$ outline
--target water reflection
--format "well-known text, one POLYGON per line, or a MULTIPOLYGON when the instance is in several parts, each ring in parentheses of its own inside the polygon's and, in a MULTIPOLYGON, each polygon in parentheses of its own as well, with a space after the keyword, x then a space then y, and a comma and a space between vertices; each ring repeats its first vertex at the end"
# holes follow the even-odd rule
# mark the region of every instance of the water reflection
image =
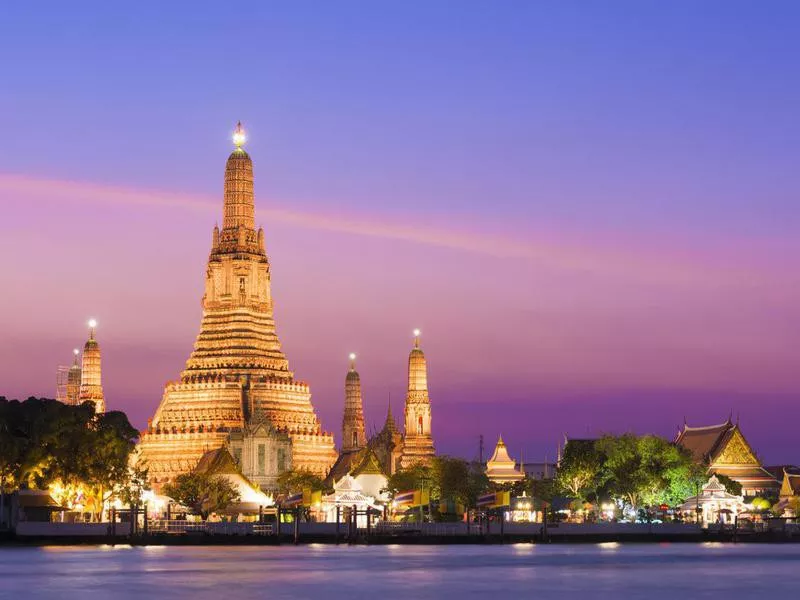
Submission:
POLYGON ((800 545, 646 544, 616 544, 574 545, 411 546, 407 545, 382 546, 180 547, 96 547, 0 548, 0 598, 55 598, 59 599, 168 597, 198 600, 209 598, 265 597, 268 588, 270 598, 325 598, 331 600, 373 597, 382 600, 397 598, 485 598, 499 595, 529 597, 534 590, 537 597, 558 600, 566 598, 647 598, 651 600, 704 597, 734 600, 741 598, 794 597, 800 585, 800 545))

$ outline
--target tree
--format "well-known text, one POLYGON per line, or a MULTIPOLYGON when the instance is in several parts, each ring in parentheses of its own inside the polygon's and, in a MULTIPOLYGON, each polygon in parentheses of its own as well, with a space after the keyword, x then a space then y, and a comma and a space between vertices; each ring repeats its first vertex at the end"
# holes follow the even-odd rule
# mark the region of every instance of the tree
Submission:
POLYGON ((603 471, 606 484, 606 490, 611 497, 624 500, 634 511, 641 503, 641 498, 643 493, 651 488, 652 473, 643 467, 638 438, 632 434, 626 434, 621 436, 606 435, 596 442, 596 446, 603 456, 603 471))
POLYGON ((212 475, 197 473, 184 473, 176 477, 175 481, 164 486, 164 494, 206 519, 210 513, 223 510, 240 499, 239 493, 227 479, 220 475, 212 475))
POLYGON ((91 487, 101 511, 106 500, 123 491, 130 482, 131 472, 128 459, 135 447, 138 431, 132 427, 124 413, 117 411, 111 411, 95 415, 90 430, 92 439, 89 445, 92 449, 92 453, 83 466, 86 481, 91 487))
POLYGON ((719 482, 725 487, 727 492, 734 495, 742 495, 742 485, 738 482, 725 475, 721 474, 715 474, 719 482))
POLYGON ((142 504, 144 492, 150 490, 149 481, 149 470, 144 462, 138 462, 129 469, 126 483, 117 494, 124 505, 131 506, 142 504))
POLYGON ((474 507, 477 501, 477 497, 489 487, 489 481, 482 466, 469 463, 462 459, 445 456, 436 456, 432 463, 431 484, 432 496, 439 500, 446 499, 452 500, 468 508, 474 507))
POLYGON ((676 505, 695 493, 701 483, 705 481, 704 469, 694 463, 689 452, 657 436, 649 435, 638 437, 631 433, 620 436, 607 435, 597 441, 597 448, 602 456, 602 469, 605 482, 604 491, 613 498, 622 500, 633 509, 661 504, 676 505))
POLYGON ((285 471, 279 475, 277 480, 279 492, 284 495, 289 495, 303 492, 307 490, 312 491, 326 490, 325 482, 319 477, 307 469, 293 470, 285 471))
POLYGON ((421 489, 426 486, 430 491, 433 478, 433 473, 431 468, 420 463, 417 463, 406 469, 399 469, 389 476, 386 489, 392 498, 399 493, 407 491, 421 489))
POLYGON ((772 507, 772 503, 768 500, 760 497, 755 497, 751 502, 753 509, 757 511, 768 511, 772 507))
POLYGON ((598 451, 594 440, 571 440, 566 443, 555 481, 563 493, 574 498, 586 500, 596 492, 601 483, 603 457, 598 451))
POLYGON ((104 501, 127 484, 129 476, 128 461, 139 433, 130 424, 124 413, 113 411, 96 415, 93 402, 73 407, 51 399, 29 398, 23 402, 0 399, 0 486, 26 487, 47 489, 59 496, 58 501, 68 506, 90 505, 95 516, 100 515, 104 501))

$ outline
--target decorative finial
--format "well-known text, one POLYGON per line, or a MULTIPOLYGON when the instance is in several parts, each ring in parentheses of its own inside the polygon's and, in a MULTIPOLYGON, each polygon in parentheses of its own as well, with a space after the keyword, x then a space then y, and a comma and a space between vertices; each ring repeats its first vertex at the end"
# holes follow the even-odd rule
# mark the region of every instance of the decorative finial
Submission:
POLYGON ((97 326, 97 321, 93 318, 88 321, 88 325, 90 329, 90 339, 94 339, 95 331, 95 330, 97 326))
POLYGON ((349 356, 350 363, 350 367, 351 371, 355 371, 355 364, 356 354, 354 353, 350 353, 349 356))
POLYGON ((239 150, 246 141, 246 135, 244 130, 240 121, 239 121, 233 134, 233 143, 239 150))
POLYGON ((419 340, 421 333, 420 329, 414 329, 413 334, 415 338, 415 348, 419 348, 419 340))

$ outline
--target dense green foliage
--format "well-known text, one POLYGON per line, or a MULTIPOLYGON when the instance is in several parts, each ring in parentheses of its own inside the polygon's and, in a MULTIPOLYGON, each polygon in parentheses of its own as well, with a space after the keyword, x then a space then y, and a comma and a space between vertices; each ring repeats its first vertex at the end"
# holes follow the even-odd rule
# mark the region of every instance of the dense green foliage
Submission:
POLYGON ((55 400, 30 398, 23 402, 0 397, 0 485, 5 489, 24 487, 44 489, 56 487, 62 494, 58 501, 69 504, 80 499, 81 504, 98 514, 103 501, 125 489, 130 479, 129 458, 139 433, 130 424, 124 413, 113 411, 95 415, 93 403, 85 403, 79 406, 69 406, 55 400))
POLYGON ((725 475, 717 473, 716 476, 719 482, 725 487, 727 492, 736 495, 742 495, 742 485, 738 482, 725 475))
POLYGON ((178 475, 174 481, 164 486, 163 493, 204 518, 214 512, 222 511, 240 499, 239 493, 229 481, 222 476, 191 472, 178 475))
POLYGON ((562 492, 570 497, 585 501, 594 496, 601 481, 601 470, 603 466, 603 456, 597 448, 594 440, 573 440, 566 444, 558 471, 557 482, 562 492))
POLYGON ((282 472, 278 477, 278 484, 279 492, 284 495, 288 495, 300 493, 307 491, 311 492, 325 490, 326 488, 324 481, 309 470, 300 469, 298 470, 291 470, 282 472))
POLYGON ((474 507, 478 496, 489 488, 489 483, 482 467, 464 460, 447 456, 437 456, 431 462, 430 466, 425 466, 418 464, 404 470, 398 470, 388 479, 387 488, 392 496, 400 492, 412 490, 429 490, 431 501, 436 502, 448 500, 461 504, 467 508, 474 507))
POLYGON ((662 438, 652 435, 638 436, 627 434, 618 436, 607 435, 597 440, 577 440, 566 445, 556 480, 559 488, 563 494, 585 501, 597 502, 603 499, 611 499, 621 501, 633 509, 663 504, 674 506, 696 493, 707 477, 705 469, 695 463, 688 452, 662 438))

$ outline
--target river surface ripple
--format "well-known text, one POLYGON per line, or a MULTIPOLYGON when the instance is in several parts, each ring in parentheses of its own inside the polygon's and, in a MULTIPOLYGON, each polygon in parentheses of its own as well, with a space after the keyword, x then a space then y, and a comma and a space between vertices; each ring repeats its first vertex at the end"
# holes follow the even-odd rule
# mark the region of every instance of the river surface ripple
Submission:
POLYGON ((88 546, 25 548, 12 547, 0 548, 0 598, 57 598, 61 600, 96 598, 179 598, 202 599, 262 598, 279 599, 314 598, 329 600, 371 598, 375 600, 445 598, 495 598, 499 592, 506 598, 543 598, 683 600, 697 598, 748 599, 800 597, 800 545, 664 544, 606 544, 591 545, 395 546, 354 547, 325 545, 229 547, 168 547, 88 546))

